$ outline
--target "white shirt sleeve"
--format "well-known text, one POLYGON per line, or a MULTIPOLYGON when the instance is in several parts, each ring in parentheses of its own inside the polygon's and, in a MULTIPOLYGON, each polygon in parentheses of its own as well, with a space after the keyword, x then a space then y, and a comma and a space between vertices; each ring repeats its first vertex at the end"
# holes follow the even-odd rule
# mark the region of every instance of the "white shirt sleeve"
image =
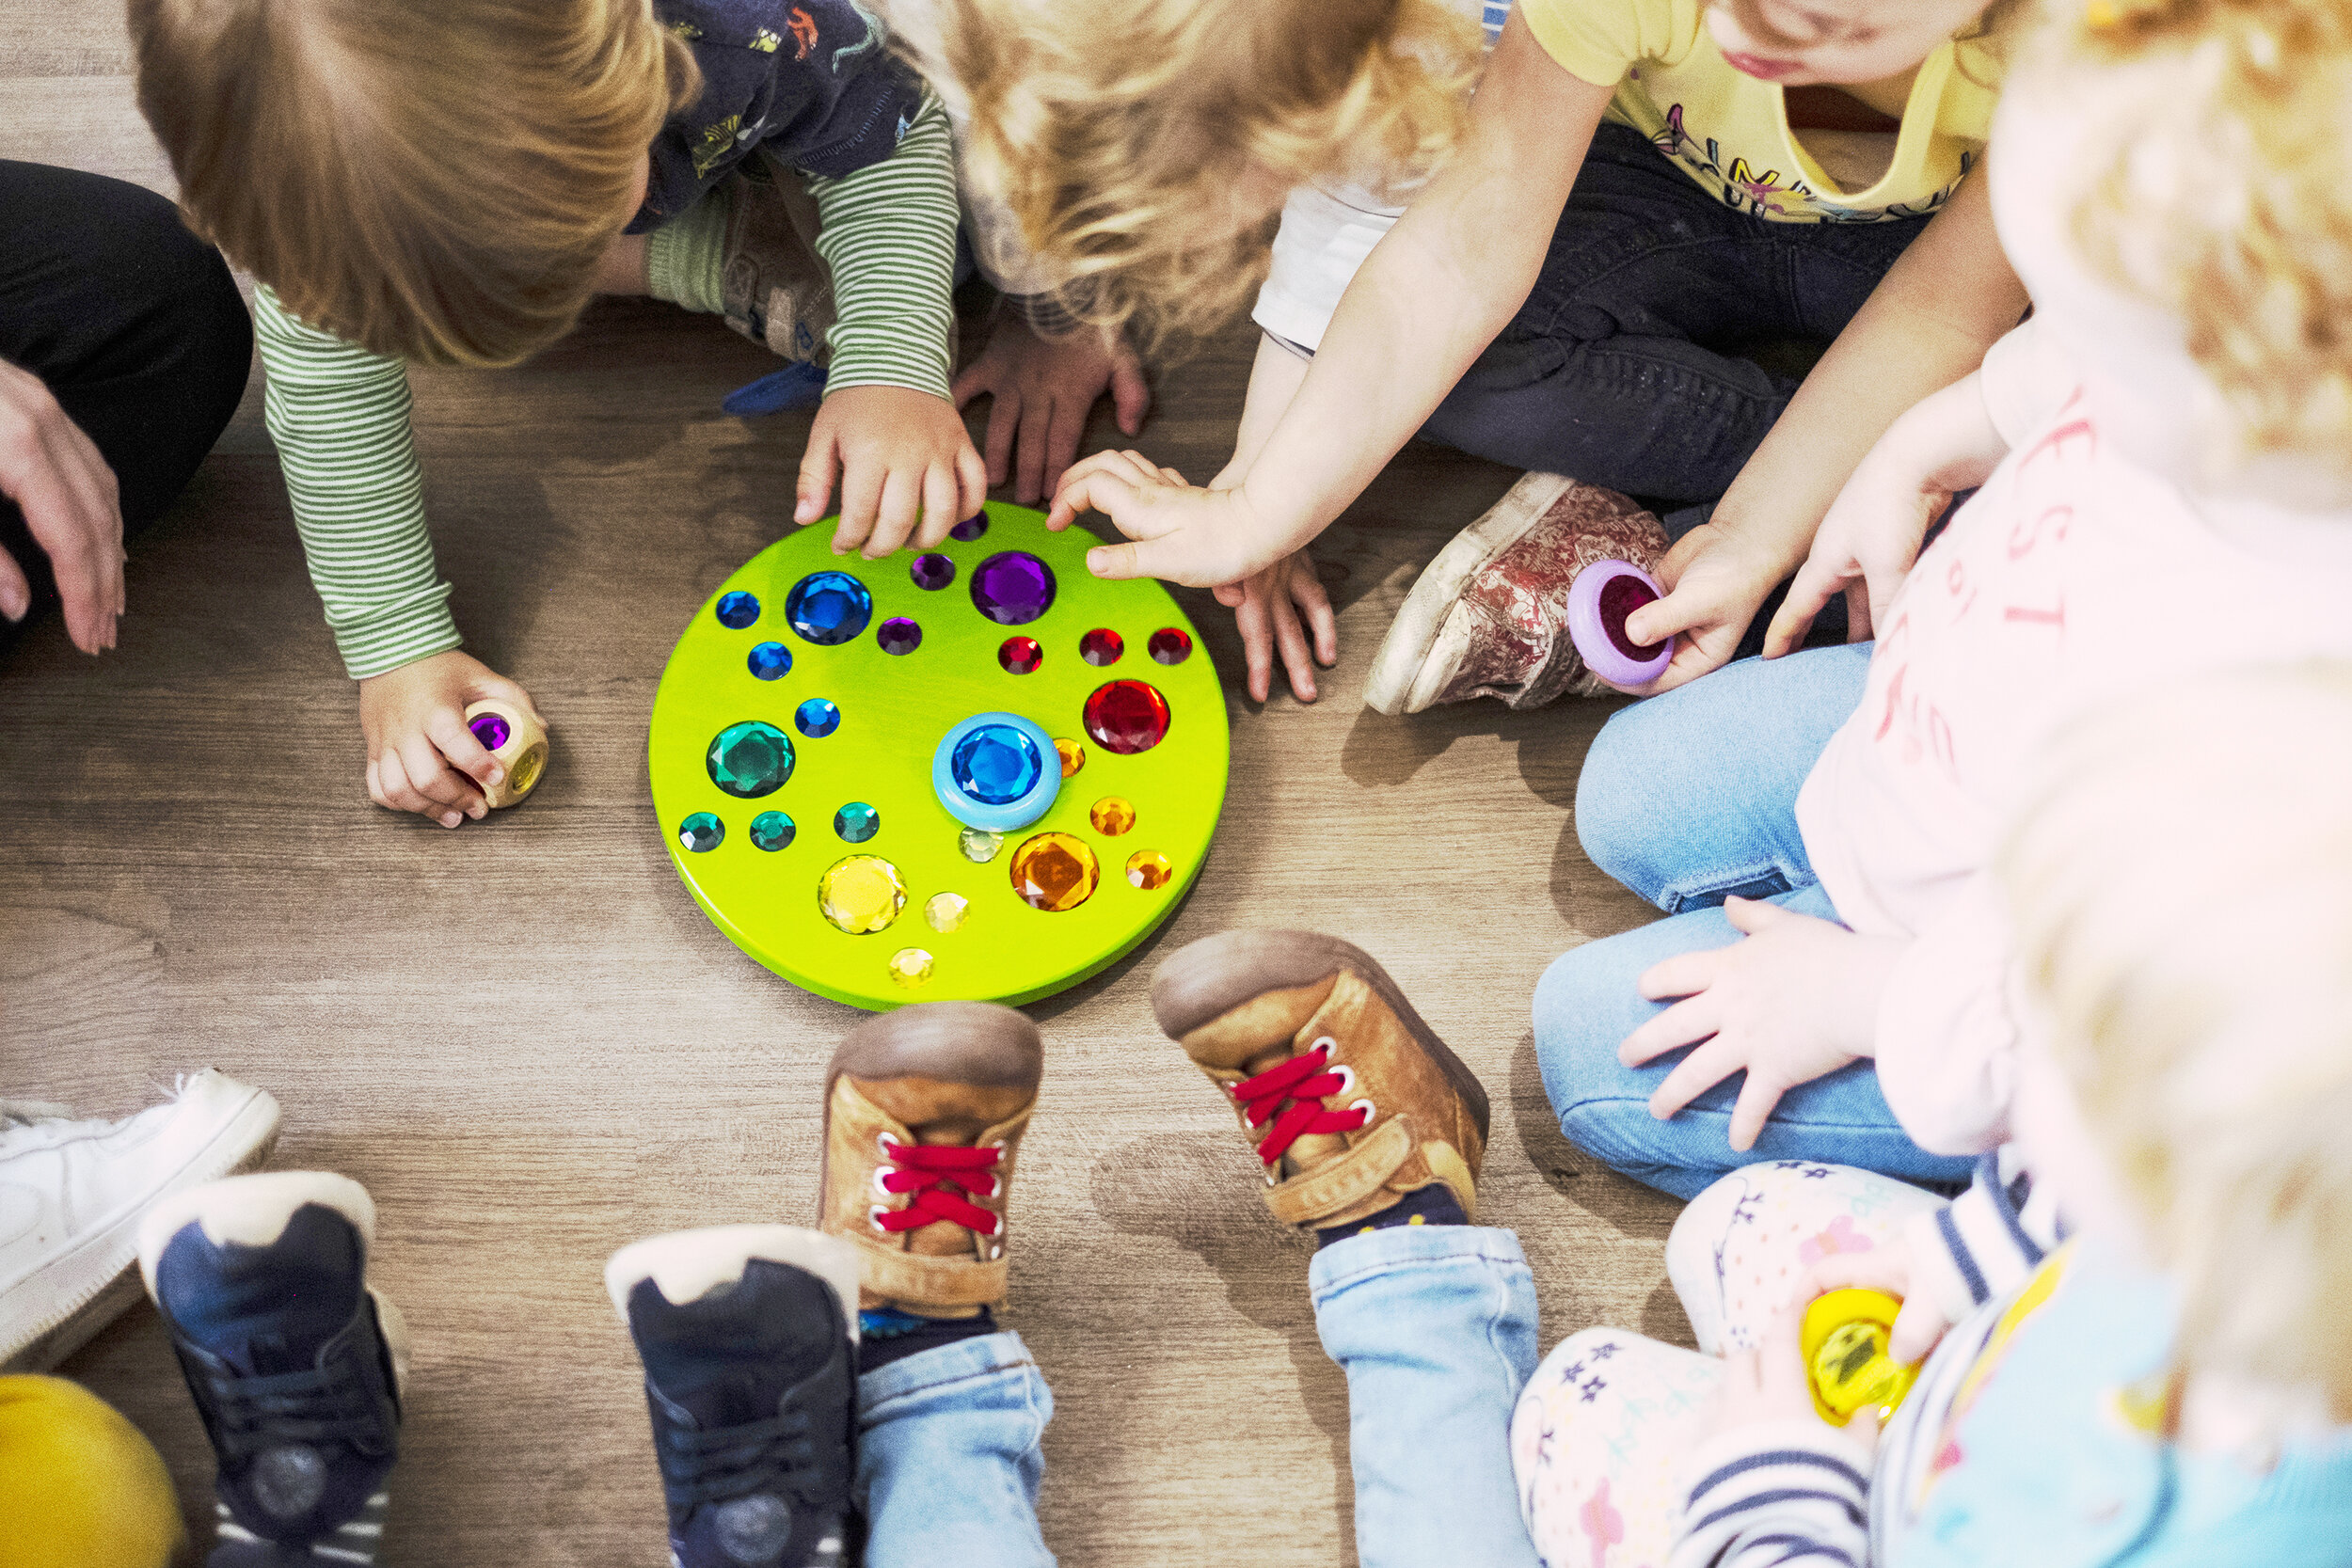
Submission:
POLYGON ((1368 255, 1402 214, 1403 207, 1385 205, 1369 190, 1354 186, 1332 190, 1307 184, 1294 190, 1285 204, 1273 245, 1271 268, 1251 316, 1263 330, 1311 351, 1316 349, 1346 288, 1368 255))

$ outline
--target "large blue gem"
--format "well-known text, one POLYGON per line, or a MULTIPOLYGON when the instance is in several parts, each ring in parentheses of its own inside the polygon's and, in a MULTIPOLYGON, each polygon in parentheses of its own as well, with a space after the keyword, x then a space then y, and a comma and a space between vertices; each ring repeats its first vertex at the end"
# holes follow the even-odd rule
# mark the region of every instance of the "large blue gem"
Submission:
POLYGON ((819 571, 801 578, 788 593, 785 614, 795 632, 810 642, 821 645, 839 645, 859 637, 868 624, 872 613, 872 594, 861 581, 844 571, 819 571))
POLYGON ((992 805, 1004 805, 1020 800, 1037 786, 1044 764, 1032 738, 1008 724, 987 724, 974 730, 957 744, 950 758, 950 773, 958 788, 972 799, 992 805))
POLYGON ((788 737, 772 724, 751 720, 726 727, 713 739, 707 755, 707 768, 713 782, 724 792, 739 798, 755 798, 774 792, 791 776, 795 762, 794 749, 788 737))
POLYGON ((732 591, 722 595, 716 605, 716 615, 723 625, 734 630, 749 626, 757 620, 761 609, 758 599, 752 594, 742 591, 732 591))

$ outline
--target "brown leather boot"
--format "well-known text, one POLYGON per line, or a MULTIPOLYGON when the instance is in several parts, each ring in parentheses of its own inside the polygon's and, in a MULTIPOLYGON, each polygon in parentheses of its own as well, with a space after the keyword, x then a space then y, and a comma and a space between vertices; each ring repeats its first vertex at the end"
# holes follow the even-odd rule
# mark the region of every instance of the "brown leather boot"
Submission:
POLYGON ((1406 1002, 1394 983, 1368 954, 1336 938, 1298 931, 1232 931, 1192 943, 1165 961, 1152 980, 1152 1002, 1160 1026, 1232 1101, 1265 1169, 1267 1207, 1285 1223, 1320 1229, 1364 1220, 1432 1183, 1444 1183, 1468 1217, 1474 1214, 1476 1176, 1483 1161, 1490 1111, 1483 1087, 1406 1002))
POLYGON ((909 1006, 862 1022, 843 1041, 829 1068, 824 1153, 820 1176, 820 1228, 856 1243, 862 1259, 861 1309, 890 1308, 933 1318, 967 1318, 1005 1299, 1007 1280, 1005 1210, 1009 1184, 1041 1074, 1043 1046, 1034 1023, 1012 1008, 981 1003, 944 1002, 909 1006))

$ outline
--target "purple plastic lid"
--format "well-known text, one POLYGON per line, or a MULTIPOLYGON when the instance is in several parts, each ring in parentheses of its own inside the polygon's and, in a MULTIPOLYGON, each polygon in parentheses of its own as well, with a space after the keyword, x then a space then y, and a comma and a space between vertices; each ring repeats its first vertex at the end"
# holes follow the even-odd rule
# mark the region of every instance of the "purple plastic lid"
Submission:
POLYGON ((1566 623, 1571 639, 1590 672, 1615 687, 1644 686, 1662 675, 1672 658, 1673 638, 1647 646, 1633 643, 1624 628, 1627 618, 1636 610, 1664 595, 1651 576, 1624 561, 1605 560, 1587 565, 1572 582, 1566 601, 1566 623))

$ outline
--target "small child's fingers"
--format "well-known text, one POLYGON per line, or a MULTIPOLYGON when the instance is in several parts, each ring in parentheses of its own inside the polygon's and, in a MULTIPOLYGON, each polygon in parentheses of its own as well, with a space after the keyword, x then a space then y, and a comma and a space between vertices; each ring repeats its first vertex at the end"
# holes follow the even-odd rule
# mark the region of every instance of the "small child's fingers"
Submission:
POLYGON ((1049 397, 1040 397, 1025 405, 1017 439, 1013 469, 1015 500, 1028 505, 1046 493, 1045 474, 1055 404, 1049 397))
MULTIPOLYGON (((830 503, 838 456, 837 445, 829 423, 819 415, 803 455, 797 479, 794 520, 797 525, 807 525, 821 518, 830 503)), ((848 548, 835 539, 836 554, 848 548)))
POLYGON ((487 810, 473 784, 446 766, 431 740, 422 735, 411 735, 399 747, 401 762, 412 787, 442 810, 434 814, 449 827, 456 824, 450 817, 487 810))
POLYGON ((373 802, 382 808, 397 810, 393 803, 386 795, 382 780, 382 770, 377 761, 372 757, 367 762, 365 773, 368 795, 373 802))
POLYGON ((967 442, 959 451, 954 465, 958 486, 958 500, 949 526, 980 514, 985 506, 990 481, 987 467, 975 449, 967 442))
POLYGON ((915 530, 924 494, 924 478, 921 472, 895 469, 885 479, 873 530, 861 551, 867 560, 879 560, 891 554, 903 546, 915 530))
POLYGON ((986 443, 985 473, 990 485, 1006 483, 1011 471, 1013 448, 1020 422, 1021 406, 1017 393, 1006 388, 993 394, 984 438, 986 443))
POLYGON ((1753 1148, 1768 1122, 1771 1113, 1785 1091, 1785 1086, 1760 1074, 1751 1062, 1737 1097, 1728 1130, 1727 1142, 1732 1150, 1744 1152, 1753 1148))
POLYGON ((1230 609, 1239 609, 1247 600, 1247 581, 1235 581, 1213 586, 1211 590, 1213 597, 1221 605, 1230 609))
POLYGON ((960 509, 961 488, 955 468, 946 461, 932 464, 923 476, 921 513, 914 541, 924 549, 934 547, 964 515, 960 509))
POLYGON ((1702 1095, 1743 1067, 1736 1053, 1717 1037, 1705 1039, 1677 1064, 1652 1093, 1648 1105, 1651 1116, 1658 1120, 1670 1120, 1702 1095))
POLYGON ((1682 1001, 1660 1012, 1630 1032, 1621 1042, 1617 1053, 1621 1064, 1631 1069, 1645 1066, 1661 1054, 1707 1039, 1716 1030, 1718 1009, 1703 996, 1682 1001))
POLYGON ((1235 622, 1245 653, 1248 689, 1252 700, 1263 704, 1269 699, 1274 640, 1264 594, 1245 589, 1235 608, 1235 622))
POLYGON ((455 814, 431 800, 409 782, 405 762, 398 751, 388 749, 376 761, 381 785, 380 801, 389 809, 433 817, 451 827, 456 826, 455 814))
POLYGON ((1304 616, 1312 643, 1316 661, 1326 669, 1335 665, 1338 657, 1335 616, 1327 592, 1314 573, 1311 562, 1303 558, 1292 574, 1290 591, 1293 600, 1304 616))
POLYGON ((851 461, 843 467, 838 518, 831 547, 837 556, 863 547, 874 530, 887 475, 886 469, 874 463, 851 461))
MULTIPOLYGON (((1904 1305, 1899 1313, 1889 1338, 1889 1354, 1898 1361, 1909 1364, 1923 1360, 1938 1344, 1949 1326, 1939 1307, 1927 1297, 1904 1295, 1904 1305)), ((1893 1288, 1892 1293, 1904 1294, 1903 1286, 1893 1288)))
POLYGON ((502 783, 505 769, 470 731, 457 709, 442 706, 428 716, 425 733, 451 767, 488 788, 502 783))
POLYGON ((1305 633, 1295 607, 1288 598, 1275 598, 1269 594, 1268 613, 1274 629, 1276 644, 1288 676, 1295 698, 1301 703, 1313 703, 1318 695, 1314 675, 1314 665, 1305 633))

